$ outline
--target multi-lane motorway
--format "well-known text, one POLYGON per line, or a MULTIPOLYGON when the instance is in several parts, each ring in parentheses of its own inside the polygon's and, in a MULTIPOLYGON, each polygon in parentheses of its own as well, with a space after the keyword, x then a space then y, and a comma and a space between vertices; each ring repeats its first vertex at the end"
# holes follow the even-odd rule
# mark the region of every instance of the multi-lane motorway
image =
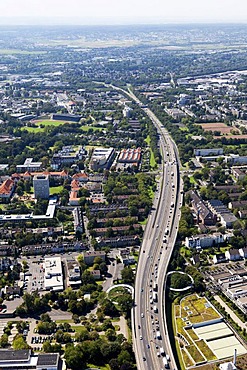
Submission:
MULTIPOLYGON (((177 235, 178 227, 180 216, 180 209, 182 202, 182 189, 179 174, 179 159, 177 147, 162 124, 149 108, 144 107, 142 108, 156 126, 160 136, 160 147, 162 155, 162 164, 160 170, 160 177, 152 212, 151 211, 145 231, 137 269, 135 287, 135 306, 133 310, 132 330, 133 332, 133 343, 138 369, 145 369, 152 370, 168 368, 177 369, 172 351, 168 334, 167 329, 165 302, 166 273, 177 235)), ((141 103, 133 93, 129 91, 128 95, 142 107, 141 103)))
POLYGON ((160 137, 160 148, 162 156, 162 163, 160 167, 160 175, 154 202, 145 230, 136 273, 135 286, 134 307, 132 311, 132 322, 133 344, 136 357, 137 366, 139 370, 162 370, 165 368, 177 369, 169 339, 167 328, 166 311, 166 298, 165 294, 166 284, 166 275, 168 266, 176 240, 180 215, 180 208, 182 204, 182 185, 180 180, 179 169, 180 164, 178 152, 176 145, 163 125, 150 109, 142 105, 141 101, 136 97, 132 91, 127 91, 112 85, 109 86, 127 95, 141 107, 156 127, 160 137))

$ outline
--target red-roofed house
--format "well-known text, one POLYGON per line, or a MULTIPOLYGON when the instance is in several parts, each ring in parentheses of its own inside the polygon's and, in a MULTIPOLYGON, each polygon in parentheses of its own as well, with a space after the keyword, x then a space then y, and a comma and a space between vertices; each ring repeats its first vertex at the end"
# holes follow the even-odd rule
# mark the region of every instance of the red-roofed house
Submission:
POLYGON ((5 200, 6 200, 10 199, 13 194, 15 187, 15 182, 11 179, 6 179, 0 186, 0 199, 5 200))
POLYGON ((82 172, 78 173, 77 173, 72 176, 72 178, 79 181, 79 182, 83 182, 83 183, 88 181, 89 179, 88 175, 84 172, 80 173, 82 172))

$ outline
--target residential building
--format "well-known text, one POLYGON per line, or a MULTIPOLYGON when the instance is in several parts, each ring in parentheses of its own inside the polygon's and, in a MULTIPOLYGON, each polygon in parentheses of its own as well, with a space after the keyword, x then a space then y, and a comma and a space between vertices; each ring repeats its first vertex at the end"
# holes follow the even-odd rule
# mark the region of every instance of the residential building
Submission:
POLYGON ((123 263, 125 265, 133 264, 136 263, 134 256, 131 256, 130 253, 129 249, 124 249, 119 251, 119 255, 118 256, 122 264, 123 263))
POLYGON ((213 263, 216 264, 224 262, 228 261, 227 260, 227 259, 224 253, 218 253, 220 254, 215 254, 213 257, 213 263))
POLYGON ((138 235, 132 235, 128 236, 121 236, 105 238, 103 237, 98 237, 97 240, 98 244, 100 247, 107 246, 112 247, 110 248, 117 247, 121 247, 132 246, 136 245, 140 243, 140 240, 138 235))
POLYGON ((89 265, 93 265, 94 261, 94 260, 96 257, 100 257, 103 261, 105 261, 106 255, 106 253, 102 251, 85 251, 84 253, 83 251, 83 256, 85 264, 89 265))
POLYGON ((68 286, 75 287, 77 287, 81 285, 81 274, 80 267, 77 261, 73 258, 67 258, 66 260, 67 276, 67 280, 68 286))
POLYGON ((221 201, 217 199, 213 199, 213 200, 208 201, 208 205, 210 210, 218 217, 222 225, 223 226, 227 228, 232 228, 235 221, 237 221, 237 219, 235 215, 230 211, 229 210, 221 201))
POLYGON ((185 242, 186 247, 189 248, 195 248, 197 249, 211 247, 225 242, 233 235, 231 234, 227 234, 215 233, 213 234, 204 234, 194 235, 190 237, 186 237, 185 242))
POLYGON ((71 145, 67 146, 63 146, 61 150, 57 153, 54 154, 51 161, 51 166, 53 169, 57 169, 64 165, 70 166, 70 165, 75 163, 82 159, 85 154, 86 156, 86 152, 85 149, 81 146, 74 146, 71 145))
POLYGON ((225 252, 225 254, 226 258, 230 261, 236 261, 241 259, 242 258, 240 254, 240 251, 239 250, 235 248, 232 248, 225 252))
POLYGON ((34 195, 36 199, 40 198, 41 199, 49 199, 49 179, 48 175, 35 175, 33 179, 34 195))
POLYGON ((12 196, 14 192, 15 188, 15 183, 12 179, 8 178, 0 185, 0 199, 3 201, 8 201, 12 196))
POLYGON ((76 207, 72 212, 74 220, 74 231, 83 232, 84 228, 83 218, 82 211, 80 208, 81 207, 76 207))
POLYGON ((231 170, 233 177, 237 180, 235 181, 243 180, 246 175, 246 174, 241 168, 237 167, 232 167, 231 170))
POLYGON ((190 191, 189 193, 193 210, 196 214, 197 219, 197 223, 203 222, 202 223, 205 225, 214 225, 216 222, 216 218, 213 214, 208 208, 203 201, 194 191, 190 191))
POLYGON ((243 258, 247 258, 247 247, 242 247, 244 248, 240 248, 239 251, 241 257, 243 258))

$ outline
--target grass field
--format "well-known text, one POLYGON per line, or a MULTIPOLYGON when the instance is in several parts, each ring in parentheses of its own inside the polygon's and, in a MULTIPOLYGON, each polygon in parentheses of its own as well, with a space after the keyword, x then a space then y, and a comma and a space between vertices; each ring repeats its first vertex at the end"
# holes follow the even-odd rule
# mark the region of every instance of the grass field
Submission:
POLYGON ((63 190, 63 186, 62 185, 60 186, 54 187, 50 187, 50 195, 57 194, 58 194, 63 190))
POLYGON ((42 54, 46 54, 48 52, 44 51, 30 51, 26 50, 12 49, 0 49, 0 54, 8 55, 9 54, 13 55, 14 54, 32 55, 42 54))
POLYGON ((74 122, 70 122, 61 120, 51 120, 48 119, 44 120, 36 120, 31 122, 35 125, 35 127, 31 127, 27 126, 22 127, 21 130, 25 130, 29 132, 37 133, 40 132, 44 132, 46 127, 51 127, 49 126, 57 127, 61 126, 61 125, 73 123, 74 122))
POLYGON ((81 126, 80 128, 81 130, 86 132, 90 129, 92 129, 94 131, 101 131, 105 129, 102 127, 88 126, 81 126))
MULTIPOLYGON (((150 152, 150 166, 151 168, 155 168, 157 165, 157 163, 156 163, 153 151, 152 152, 151 148, 149 148, 150 152)), ((145 138, 145 142, 149 145, 147 146, 150 146, 150 142, 151 140, 149 134, 146 139, 145 138)))

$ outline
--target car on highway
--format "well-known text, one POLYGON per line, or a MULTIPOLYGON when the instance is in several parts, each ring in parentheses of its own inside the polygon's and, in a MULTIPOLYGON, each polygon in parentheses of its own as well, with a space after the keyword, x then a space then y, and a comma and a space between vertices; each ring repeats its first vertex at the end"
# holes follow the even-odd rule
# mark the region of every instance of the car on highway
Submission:
POLYGON ((144 339, 142 338, 144 337, 140 336, 140 340, 144 339))
POLYGON ((141 313, 141 317, 144 318, 144 313, 141 313))

